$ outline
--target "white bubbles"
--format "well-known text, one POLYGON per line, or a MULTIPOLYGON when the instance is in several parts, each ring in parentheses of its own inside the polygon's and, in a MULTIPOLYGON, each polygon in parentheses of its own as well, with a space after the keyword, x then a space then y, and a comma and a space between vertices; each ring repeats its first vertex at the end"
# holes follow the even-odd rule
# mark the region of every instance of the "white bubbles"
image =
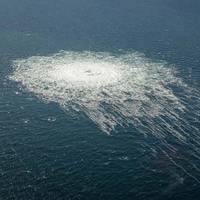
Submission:
POLYGON ((116 82, 120 80, 121 76, 120 70, 110 64, 105 62, 93 63, 89 61, 76 61, 78 62, 68 63, 64 63, 54 68, 49 74, 50 77, 55 80, 60 81, 67 83, 71 85, 71 87, 86 87, 84 88, 91 87, 100 87, 115 83, 116 82))
MULTIPOLYGON (((170 161, 177 166, 179 166, 171 155, 175 155, 176 148, 168 142, 171 141, 187 146, 189 152, 193 158, 199 160, 200 156, 200 138, 199 134, 200 104, 200 98, 199 91, 188 86, 178 77, 174 66, 169 65, 165 62, 161 61, 153 61, 136 52, 131 52, 112 54, 113 53, 82 52, 62 51, 56 54, 48 56, 34 56, 26 59, 16 60, 13 62, 14 70, 9 78, 14 81, 21 83, 26 90, 33 93, 46 102, 55 102, 59 104, 61 108, 67 111, 82 112, 89 118, 103 131, 109 134, 118 127, 134 126, 140 133, 153 136, 161 141, 163 145, 162 152, 167 155, 170 161)), ((181 170, 187 175, 193 176, 181 166, 181 170)), ((196 170, 200 170, 200 166, 195 165, 196 170)), ((155 153, 156 151, 155 147, 151 147, 155 153)), ((190 166, 195 166, 191 161, 190 166)), ((186 159, 186 163, 191 160, 186 159)))
MULTIPOLYGON (((132 124, 135 126, 138 124, 144 126, 141 122, 141 118, 145 119, 147 123, 157 116, 164 115, 173 115, 170 113, 176 113, 185 109, 185 105, 181 101, 174 93, 170 87, 171 84, 179 85, 179 87, 185 87, 181 80, 175 76, 175 71, 172 66, 168 66, 165 62, 154 62, 144 57, 143 55, 136 52, 117 54, 89 52, 71 52, 63 51, 50 56, 34 56, 27 59, 18 60, 14 61, 14 72, 9 78, 20 83, 28 90, 34 93, 42 99, 56 102, 64 109, 70 109, 83 112, 105 132, 110 133, 117 125, 124 126, 132 124)), ((161 137, 163 136, 163 133, 154 133, 161 137)), ((177 133, 177 136, 183 139, 184 137, 177 133)))

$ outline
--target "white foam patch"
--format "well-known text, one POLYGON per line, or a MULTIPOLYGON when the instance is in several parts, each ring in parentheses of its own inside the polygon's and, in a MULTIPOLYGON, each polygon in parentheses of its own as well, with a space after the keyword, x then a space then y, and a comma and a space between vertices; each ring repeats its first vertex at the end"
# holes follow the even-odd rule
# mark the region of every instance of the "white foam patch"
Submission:
MULTIPOLYGON (((48 56, 35 56, 25 59, 16 60, 13 62, 14 70, 9 79, 19 82, 28 90, 47 102, 56 102, 65 110, 85 113, 101 130, 109 134, 118 126, 122 127, 132 125, 140 132, 146 135, 151 135, 163 141, 166 146, 170 158, 170 150, 173 154, 175 147, 168 145, 167 137, 188 146, 191 152, 193 157, 199 159, 200 145, 199 126, 200 112, 200 96, 198 91, 188 86, 178 77, 174 66, 169 65, 165 62, 161 61, 153 61, 136 52, 119 53, 115 54, 109 53, 85 52, 78 52, 62 51, 56 54, 48 56)), ((175 162, 172 157, 171 161, 175 162)), ((199 171, 200 169, 196 166, 199 171)))
POLYGON ((66 82, 72 86, 70 87, 77 87, 75 88, 82 87, 86 87, 84 88, 93 87, 100 87, 115 83, 116 82, 120 80, 121 76, 120 70, 118 69, 110 63, 105 62, 93 63, 92 63, 88 61, 81 61, 83 62, 77 61, 79 62, 69 63, 64 63, 60 65, 53 69, 53 71, 49 74, 51 78, 55 80, 60 81, 66 82))
MULTIPOLYGON (((181 87, 186 87, 180 79, 176 77, 174 68, 168 65, 164 62, 154 62, 140 54, 136 52, 119 54, 88 52, 72 52, 62 51, 58 53, 50 56, 36 56, 25 59, 13 61, 15 70, 9 78, 20 83, 28 90, 34 93, 43 99, 56 102, 64 109, 72 109, 84 112, 85 114, 105 132, 110 133, 117 125, 121 125, 135 124, 139 122, 141 117, 146 118, 147 121, 151 121, 154 117, 162 115, 168 115, 171 113, 177 114, 178 111, 184 111, 185 106, 181 101, 174 93, 170 87, 172 84, 181 87)), ((158 136, 163 136, 159 132, 158 136)), ((177 133, 181 137, 183 136, 177 133)))

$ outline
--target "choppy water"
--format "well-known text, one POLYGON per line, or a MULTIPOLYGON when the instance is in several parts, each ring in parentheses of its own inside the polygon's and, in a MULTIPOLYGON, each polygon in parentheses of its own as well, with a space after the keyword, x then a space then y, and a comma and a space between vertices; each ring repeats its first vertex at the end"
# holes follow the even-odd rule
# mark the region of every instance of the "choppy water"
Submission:
POLYGON ((0 96, 0 199, 186 199, 197 199, 200 191, 200 127, 199 52, 200 48, 199 29, 200 18, 198 10, 200 6, 197 0, 191 2, 183 1, 136 1, 118 2, 110 1, 60 1, 46 0, 39 2, 25 1, 12 3, 0 0, 0 40, 1 44, 0 51, 0 96))

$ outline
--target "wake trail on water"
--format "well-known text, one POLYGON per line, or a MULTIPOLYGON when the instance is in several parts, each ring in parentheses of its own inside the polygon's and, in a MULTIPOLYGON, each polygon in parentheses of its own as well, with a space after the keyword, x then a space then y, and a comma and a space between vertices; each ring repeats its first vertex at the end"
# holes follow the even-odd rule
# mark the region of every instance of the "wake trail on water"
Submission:
MULTIPOLYGON (((136 52, 122 52, 114 53, 85 51, 81 52, 67 51, 62 51, 49 56, 35 56, 24 59, 20 59, 13 61, 13 71, 9 78, 10 80, 18 82, 28 91, 33 93, 46 102, 57 102, 63 110, 77 113, 82 112, 89 118, 104 132, 108 134, 114 133, 117 127, 124 127, 133 126, 141 133, 147 136, 152 136, 167 144, 173 141, 181 145, 186 145, 188 151, 194 159, 200 160, 200 135, 199 131, 200 107, 200 94, 198 89, 193 88, 185 83, 181 78, 175 66, 169 64, 163 61, 156 61, 146 58, 143 54, 136 52)), ((199 166, 195 167, 199 170, 199 166)))

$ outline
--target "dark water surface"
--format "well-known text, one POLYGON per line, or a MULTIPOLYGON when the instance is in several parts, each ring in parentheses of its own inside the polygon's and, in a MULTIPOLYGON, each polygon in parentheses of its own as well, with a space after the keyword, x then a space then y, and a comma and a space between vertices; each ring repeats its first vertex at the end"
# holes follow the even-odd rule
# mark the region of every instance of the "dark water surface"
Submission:
POLYGON ((200 114, 199 100, 191 94, 187 102, 190 115, 185 114, 181 120, 185 122, 184 129, 189 124, 184 133, 195 137, 195 143, 188 137, 186 142, 179 142, 170 137, 170 132, 167 141, 175 150, 168 151, 164 143, 151 135, 146 136, 133 126, 120 128, 108 135, 103 132, 83 113, 74 115, 62 110, 56 102, 45 103, 28 91, 20 90, 20 85, 8 79, 9 74, 13 71, 12 61, 16 59, 39 55, 46 56, 63 50, 70 51, 116 52, 120 49, 124 51, 137 51, 144 54, 152 60, 163 60, 176 66, 179 77, 192 88, 198 90, 200 83, 200 1, 196 0, 105 0, 42 0, 38 1, 28 0, 0 0, 0 199, 4 200, 9 199, 23 200, 34 199, 87 199, 123 200, 130 199, 143 200, 170 199, 197 200, 200 195, 200 143, 200 124, 199 120, 200 114), (189 126, 193 124, 196 132, 189 126))

